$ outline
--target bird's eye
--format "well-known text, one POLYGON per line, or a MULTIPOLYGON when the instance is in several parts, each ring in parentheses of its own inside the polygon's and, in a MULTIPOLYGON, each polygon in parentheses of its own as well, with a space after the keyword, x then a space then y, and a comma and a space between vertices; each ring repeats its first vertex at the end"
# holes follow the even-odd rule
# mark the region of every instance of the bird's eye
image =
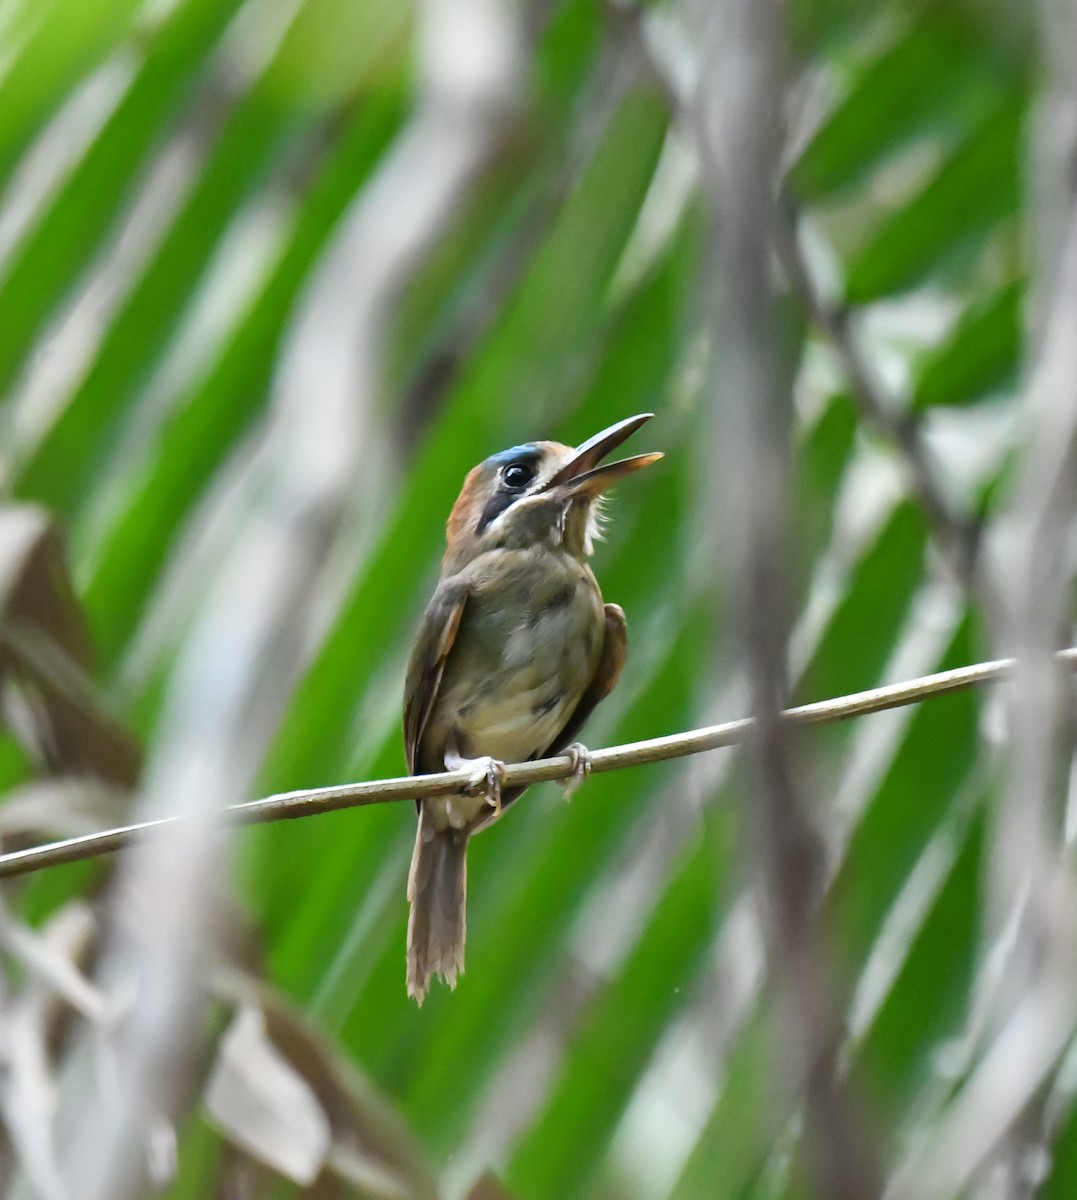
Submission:
POLYGON ((502 477, 506 486, 513 490, 519 490, 530 484, 534 477, 534 471, 526 463, 516 462, 508 465, 502 470, 502 477))

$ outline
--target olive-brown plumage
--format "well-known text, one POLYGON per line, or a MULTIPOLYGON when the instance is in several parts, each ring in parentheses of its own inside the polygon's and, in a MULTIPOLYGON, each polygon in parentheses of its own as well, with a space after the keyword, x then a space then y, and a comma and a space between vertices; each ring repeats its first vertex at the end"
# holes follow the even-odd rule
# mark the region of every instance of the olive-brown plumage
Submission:
POLYGON ((623 667, 627 646, 625 617, 618 605, 605 604, 588 561, 596 531, 596 506, 601 493, 615 481, 661 457, 652 453, 601 466, 602 459, 650 418, 648 413, 619 423, 574 449, 554 442, 529 443, 490 457, 470 472, 449 519, 441 579, 423 617, 407 672, 403 731, 409 771, 429 774, 472 764, 480 793, 419 801, 419 823, 408 886, 411 911, 408 930, 407 989, 420 1004, 435 974, 453 986, 464 965, 467 839, 495 819, 524 789, 499 787, 500 764, 556 754, 569 746, 598 702, 612 690, 623 667))

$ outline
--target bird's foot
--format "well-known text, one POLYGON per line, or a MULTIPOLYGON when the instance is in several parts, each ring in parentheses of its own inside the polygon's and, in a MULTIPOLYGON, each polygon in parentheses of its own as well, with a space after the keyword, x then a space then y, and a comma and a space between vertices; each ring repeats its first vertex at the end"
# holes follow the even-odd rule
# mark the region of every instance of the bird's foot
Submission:
POLYGON ((499 819, 502 809, 502 791, 507 772, 505 763, 491 757, 485 756, 477 759, 470 760, 468 764, 472 770, 467 787, 468 793, 474 795, 484 791, 486 801, 494 811, 494 819, 499 819))
POLYGON ((562 790, 565 801, 570 800, 574 793, 589 778, 592 768, 592 759, 590 751, 582 743, 576 742, 568 746, 564 752, 572 759, 572 774, 565 780, 562 790))

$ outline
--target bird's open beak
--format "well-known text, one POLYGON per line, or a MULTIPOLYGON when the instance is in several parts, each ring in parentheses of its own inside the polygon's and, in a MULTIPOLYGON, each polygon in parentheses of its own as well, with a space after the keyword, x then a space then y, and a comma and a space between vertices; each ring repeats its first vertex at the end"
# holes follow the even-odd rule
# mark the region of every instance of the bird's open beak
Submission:
POLYGON ((561 486, 571 494, 594 498, 620 479, 661 459, 664 455, 659 452, 644 454, 602 465, 602 460, 651 418, 654 414, 644 413, 622 420, 588 439, 578 447, 574 455, 548 482, 543 490, 561 486))

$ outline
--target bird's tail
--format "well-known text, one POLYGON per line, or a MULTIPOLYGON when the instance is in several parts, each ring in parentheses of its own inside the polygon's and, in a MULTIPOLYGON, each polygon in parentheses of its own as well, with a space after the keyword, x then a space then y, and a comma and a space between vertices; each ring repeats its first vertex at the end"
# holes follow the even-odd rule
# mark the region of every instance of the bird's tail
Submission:
POLYGON ((468 832, 451 828, 437 829, 427 805, 420 806, 419 823, 406 893, 411 906, 407 938, 407 992, 421 1005, 433 976, 438 975, 454 989, 458 973, 463 973, 466 930, 466 852, 468 832))

